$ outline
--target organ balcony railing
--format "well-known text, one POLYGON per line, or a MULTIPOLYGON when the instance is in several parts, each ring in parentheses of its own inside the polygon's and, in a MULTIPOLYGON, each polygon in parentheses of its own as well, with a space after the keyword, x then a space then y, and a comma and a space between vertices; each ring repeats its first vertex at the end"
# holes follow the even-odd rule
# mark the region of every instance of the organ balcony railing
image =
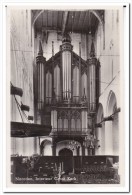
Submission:
MULTIPOLYGON (((87 104, 88 102, 87 103, 87 99, 86 97, 85 101, 82 101, 81 99, 81 102, 79 96, 72 96, 72 100, 71 98, 69 102, 67 98, 67 101, 66 99, 62 99, 61 96, 56 96, 56 98, 54 99, 51 97, 46 97, 46 105, 50 105, 56 103, 65 103, 69 104, 67 103, 74 104, 87 104)), ((91 106, 90 104, 90 109, 93 110, 95 109, 93 108, 97 107, 93 104, 91 106)))
POLYGON ((77 135, 79 136, 82 135, 86 135, 90 133, 91 130, 87 128, 69 128, 71 129, 67 128, 52 128, 51 135, 70 135, 68 136, 72 135, 70 136, 74 135, 78 136, 77 135))

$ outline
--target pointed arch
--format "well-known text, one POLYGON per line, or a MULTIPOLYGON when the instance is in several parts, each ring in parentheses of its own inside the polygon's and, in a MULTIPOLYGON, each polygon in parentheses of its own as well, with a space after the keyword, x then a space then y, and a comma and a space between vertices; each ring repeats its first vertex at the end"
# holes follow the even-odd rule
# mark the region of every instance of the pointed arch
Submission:
MULTIPOLYGON (((100 127, 96 128, 96 136, 99 141, 98 144, 99 145, 101 146, 97 149, 96 153, 102 155, 106 154, 105 153, 105 122, 103 122, 101 123, 102 127, 98 128, 100 127)), ((104 116, 104 112, 103 107, 101 103, 99 103, 97 114, 96 122, 99 123, 102 121, 103 121, 104 116)))
POLYGON ((115 93, 111 90, 109 93, 107 103, 107 109, 106 107, 107 114, 108 116, 112 114, 113 114, 114 108, 116 105, 117 107, 117 101, 115 93))
POLYGON ((106 143, 107 145, 108 140, 107 140, 109 137, 109 142, 110 142, 107 148, 110 148, 111 149, 111 153, 114 155, 119 155, 119 126, 118 122, 119 118, 118 120, 119 116, 118 118, 119 113, 114 114, 115 111, 116 111, 117 107, 117 99, 115 93, 111 90, 109 93, 107 102, 107 106, 106 110, 107 112, 107 116, 109 116, 113 114, 113 120, 111 121, 106 121, 107 126, 106 143))
POLYGON ((40 151, 41 155, 46 156, 51 156, 52 154, 51 144, 52 144, 50 140, 46 139, 42 141, 40 147, 40 151))

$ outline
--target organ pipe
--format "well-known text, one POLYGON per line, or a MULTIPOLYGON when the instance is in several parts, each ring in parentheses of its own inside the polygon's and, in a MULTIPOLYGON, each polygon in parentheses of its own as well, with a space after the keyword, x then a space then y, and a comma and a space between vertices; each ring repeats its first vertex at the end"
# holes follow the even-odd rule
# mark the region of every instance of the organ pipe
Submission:
POLYGON ((81 41, 79 44, 79 100, 81 100, 81 41))
POLYGON ((54 95, 54 86, 53 88, 54 84, 54 42, 52 40, 52 97, 54 97, 53 93, 54 95))
POLYGON ((46 101, 47 103, 51 103, 52 95, 52 76, 50 72, 48 71, 46 75, 46 101))
POLYGON ((59 69, 58 64, 54 69, 54 87, 57 101, 61 100, 60 99, 60 67, 59 69))
POLYGON ((73 69, 73 101, 78 102, 79 96, 79 70, 77 66, 73 69))
POLYGON ((96 110, 96 69, 97 59, 95 57, 95 52, 93 40, 91 46, 90 58, 88 59, 89 67, 89 76, 90 92, 90 112, 95 112, 96 110))
POLYGON ((83 110, 82 111, 82 130, 86 131, 85 130, 87 129, 87 111, 83 110))
POLYGON ((87 98, 87 77, 86 73, 84 73, 81 78, 81 94, 83 98, 84 92, 84 88, 85 90, 85 94, 87 98))
POLYGON ((38 86, 37 91, 37 109, 40 110, 43 108, 44 104, 44 93, 45 77, 44 79, 45 71, 45 63, 46 61, 44 57, 43 56, 43 51, 41 42, 39 39, 39 50, 37 58, 36 56, 37 70, 37 88, 38 86))
POLYGON ((97 63, 96 74, 96 102, 98 105, 100 93, 101 88, 100 90, 100 75, 101 77, 100 72, 100 63, 98 59, 97 63))
POLYGON ((62 52, 62 65, 63 79, 62 77, 63 81, 62 81, 63 83, 63 99, 66 100, 71 99, 71 56, 72 48, 70 36, 67 34, 65 35, 64 36, 62 42, 61 50, 62 52))

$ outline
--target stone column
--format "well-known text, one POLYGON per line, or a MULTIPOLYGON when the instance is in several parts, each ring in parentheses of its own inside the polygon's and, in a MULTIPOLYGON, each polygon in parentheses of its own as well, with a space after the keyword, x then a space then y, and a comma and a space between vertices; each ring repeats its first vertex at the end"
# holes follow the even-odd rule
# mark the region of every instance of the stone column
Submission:
POLYGON ((96 69, 97 59, 95 57, 95 50, 93 40, 91 46, 90 58, 88 60, 88 70, 87 70, 89 74, 88 76, 89 82, 88 80, 89 84, 89 96, 90 94, 89 98, 90 108, 90 112, 95 112, 96 110, 96 69))
POLYGON ((82 144, 82 156, 85 156, 85 148, 82 144))
POLYGON ((56 156, 56 144, 54 138, 52 138, 52 147, 51 145, 52 149, 52 156, 56 156))
POLYGON ((50 147, 52 147, 52 156, 56 156, 56 144, 54 144, 50 147))
POLYGON ((80 156, 80 147, 81 146, 77 147, 77 156, 80 156))
POLYGON ((113 146, 112 131, 112 121, 106 121, 105 124, 105 155, 113 155, 113 146))
POLYGON ((120 176, 125 174, 125 170, 123 166, 125 163, 125 158, 124 160, 125 153, 124 155, 125 151, 125 145, 122 144, 124 140, 125 132, 123 128, 122 127, 124 121, 123 120, 123 116, 122 112, 119 112, 118 115, 118 121, 119 127, 118 125, 119 130, 118 128, 119 134, 119 138, 118 136, 119 142, 119 154, 117 155, 121 155, 119 157, 119 166, 118 173, 120 176))

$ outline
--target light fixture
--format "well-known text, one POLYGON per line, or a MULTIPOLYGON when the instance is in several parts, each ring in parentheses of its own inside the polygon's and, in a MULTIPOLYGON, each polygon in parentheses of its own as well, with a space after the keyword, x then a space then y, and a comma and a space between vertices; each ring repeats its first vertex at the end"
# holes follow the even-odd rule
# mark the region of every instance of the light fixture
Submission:
POLYGON ((28 120, 32 120, 33 122, 33 116, 30 116, 29 114, 28 119, 28 120))
POLYGON ((77 141, 73 140, 69 141, 68 145, 69 143, 69 149, 71 149, 73 151, 79 147, 80 147, 79 143, 77 141))
POLYGON ((103 121, 113 121, 113 116, 107 116, 109 117, 104 117, 103 121))
POLYGON ((95 128, 102 128, 102 124, 98 123, 96 125, 95 123, 95 128))
POLYGON ((29 106, 22 104, 21 105, 21 110, 24 111, 28 111, 29 113, 30 107, 29 106))
POLYGON ((23 90, 20 88, 16 87, 11 84, 11 95, 17 95, 21 97, 22 97, 23 93, 23 90))

